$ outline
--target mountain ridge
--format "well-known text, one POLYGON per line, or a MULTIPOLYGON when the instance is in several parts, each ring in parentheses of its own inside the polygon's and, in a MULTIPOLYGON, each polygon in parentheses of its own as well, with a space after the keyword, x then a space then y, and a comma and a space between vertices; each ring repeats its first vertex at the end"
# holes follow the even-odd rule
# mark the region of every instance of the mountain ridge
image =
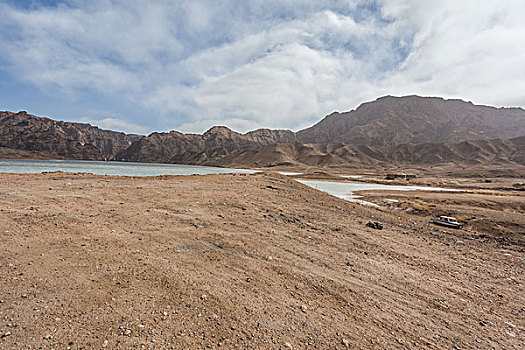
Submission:
POLYGON ((141 136, 108 130, 104 130, 86 123, 79 123, 59 121, 44 117, 35 116, 23 111, 18 112, 0 111, 0 147, 36 153, 43 157, 86 160, 103 160, 112 159, 119 151, 128 147, 141 136))
POLYGON ((297 132, 298 141, 305 143, 319 143, 342 142, 352 144, 364 144, 376 146, 393 146, 406 143, 419 144, 425 143, 458 142, 472 139, 511 138, 525 135, 525 110, 516 107, 508 108, 499 108, 475 104, 457 99, 446 100, 440 97, 423 97, 415 95, 401 97, 389 96, 380 97, 374 101, 364 103, 355 109, 348 112, 339 113, 335 112, 328 115, 315 125, 297 132))
POLYGON ((225 126, 214 126, 201 134, 185 134, 174 130, 169 132, 155 132, 146 136, 103 130, 89 124, 66 122, 31 115, 26 112, 0 112, 0 154, 16 157, 17 152, 26 159, 32 152, 37 157, 72 159, 199 164, 229 166, 237 165, 248 166, 316 166, 323 167, 363 165, 383 166, 389 164, 436 164, 440 162, 462 162, 466 164, 493 162, 499 156, 502 162, 524 165, 521 156, 512 158, 508 152, 515 152, 516 143, 521 145, 520 136, 525 135, 525 111, 521 108, 501 108, 479 105, 456 99, 449 100, 438 97, 410 96, 386 96, 367 102, 348 112, 333 112, 310 127, 296 132, 285 130, 263 128, 240 134, 225 126), (472 142, 472 140, 483 140, 487 142, 472 142))

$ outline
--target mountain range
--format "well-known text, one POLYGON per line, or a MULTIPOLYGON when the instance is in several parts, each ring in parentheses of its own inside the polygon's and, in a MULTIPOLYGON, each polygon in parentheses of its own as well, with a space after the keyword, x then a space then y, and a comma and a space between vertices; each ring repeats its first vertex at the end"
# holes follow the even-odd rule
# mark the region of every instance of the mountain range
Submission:
POLYGON ((235 132, 224 126, 214 126, 203 134, 185 134, 175 131, 164 133, 153 133, 147 136, 128 134, 105 130, 86 124, 57 121, 47 118, 38 117, 22 112, 0 112, 0 157, 37 157, 65 159, 105 160, 257 167, 292 166, 339 167, 363 167, 405 165, 430 165, 450 163, 480 165, 496 165, 515 164, 525 167, 525 111, 521 108, 499 108, 477 105, 459 100, 447 100, 442 98, 411 96, 400 97, 386 96, 371 102, 364 103, 356 109, 345 113, 332 113, 310 128, 299 131, 260 129, 243 134, 235 132))

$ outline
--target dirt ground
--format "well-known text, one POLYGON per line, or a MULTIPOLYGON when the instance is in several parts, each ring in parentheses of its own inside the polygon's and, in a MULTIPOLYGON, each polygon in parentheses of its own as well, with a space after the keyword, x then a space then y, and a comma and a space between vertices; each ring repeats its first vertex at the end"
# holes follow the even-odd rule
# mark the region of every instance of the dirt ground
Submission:
POLYGON ((501 246, 514 250, 525 257, 525 193, 519 192, 476 190, 467 190, 461 193, 453 192, 404 191, 363 191, 359 193, 364 199, 394 211, 401 211, 430 221, 432 217, 437 217, 442 215, 455 217, 464 224, 464 229, 453 232, 459 236, 463 236, 469 239, 494 240, 501 246))
POLYGON ((0 175, 0 349, 184 348, 273 349, 521 349, 525 347, 524 251, 489 240, 482 240, 429 224, 425 218, 402 210, 370 208, 344 201, 306 187, 285 176, 275 174, 184 176, 133 178, 53 173, 36 175, 0 175), (370 220, 382 223, 382 231, 365 226, 370 220))

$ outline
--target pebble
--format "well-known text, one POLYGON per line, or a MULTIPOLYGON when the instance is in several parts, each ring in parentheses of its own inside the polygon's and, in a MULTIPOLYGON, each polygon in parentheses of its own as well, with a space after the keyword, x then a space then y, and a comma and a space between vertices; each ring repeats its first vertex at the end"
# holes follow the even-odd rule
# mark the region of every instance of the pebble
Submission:
POLYGON ((285 348, 288 349, 293 349, 293 347, 289 342, 285 342, 284 345, 285 348))
POLYGON ((307 309, 308 308, 304 305, 303 304, 300 308, 302 312, 306 313, 307 309))
POLYGON ((54 337, 50 334, 45 334, 47 335, 43 336, 43 339, 50 340, 54 337))
POLYGON ((348 348, 350 347, 350 342, 346 339, 343 338, 341 341, 341 344, 348 348))
POLYGON ((108 343, 108 340, 104 340, 103 345, 102 343, 102 347, 107 347, 108 343))
POLYGON ((124 335, 129 336, 131 335, 132 331, 129 329, 127 329, 124 333, 124 335))

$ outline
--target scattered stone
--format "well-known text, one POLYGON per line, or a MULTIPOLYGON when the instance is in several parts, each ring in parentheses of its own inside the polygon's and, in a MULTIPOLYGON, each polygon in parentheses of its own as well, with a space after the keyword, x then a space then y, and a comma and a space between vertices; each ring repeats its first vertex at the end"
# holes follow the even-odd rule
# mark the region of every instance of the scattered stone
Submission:
POLYGON ((371 228, 381 230, 383 229, 383 225, 379 222, 371 222, 371 221, 367 223, 366 226, 371 228))
POLYGON ((43 339, 48 340, 50 340, 54 337, 50 334, 45 334, 47 335, 43 336, 43 339))
POLYGON ((341 344, 348 348, 350 347, 350 342, 346 339, 343 338, 341 341, 341 344))
POLYGON ((306 313, 307 309, 308 308, 304 305, 300 305, 302 306, 300 308, 303 313, 306 313))
POLYGON ((108 343, 108 340, 104 340, 103 345, 102 343, 102 347, 107 347, 108 343))
POLYGON ((124 335, 129 336, 130 336, 132 332, 130 329, 126 329, 128 330, 125 330, 124 335))
POLYGON ((285 348, 288 349, 293 349, 293 347, 289 342, 285 342, 284 345, 285 348))
POLYGON ((349 262, 346 262, 346 266, 350 267, 354 265, 349 262))
POLYGON ((11 332, 9 331, 5 332, 4 334, 0 335, 0 339, 1 338, 7 337, 11 335, 11 332))

